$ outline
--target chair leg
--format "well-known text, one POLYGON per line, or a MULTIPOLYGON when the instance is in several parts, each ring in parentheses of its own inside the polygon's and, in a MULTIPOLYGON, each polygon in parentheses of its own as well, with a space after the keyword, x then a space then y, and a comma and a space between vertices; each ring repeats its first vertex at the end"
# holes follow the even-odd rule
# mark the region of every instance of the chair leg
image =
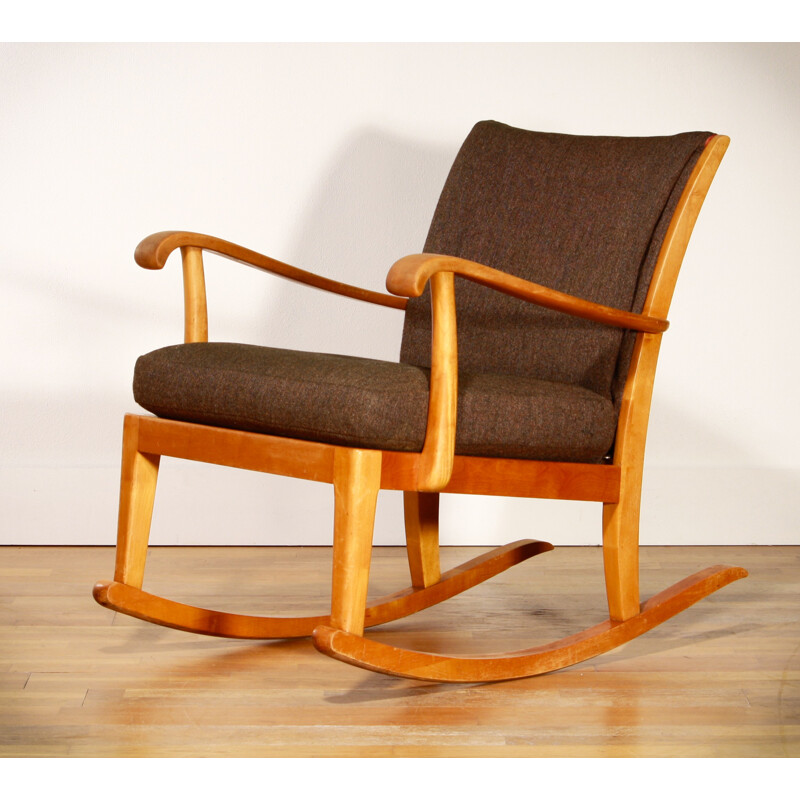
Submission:
POLYGON ((142 453, 138 449, 138 417, 126 416, 123 434, 123 447, 115 574, 115 581, 137 588, 142 587, 159 466, 160 456, 142 453))
MULTIPOLYGON (((160 456, 140 451, 142 419, 151 428, 164 422, 164 429, 173 423, 130 415, 125 419, 117 554, 114 580, 97 582, 92 592, 97 603, 114 611, 176 629, 216 636, 251 639, 288 638, 310 636, 318 627, 331 624, 331 615, 280 617, 243 615, 188 605, 142 591, 142 587, 160 456)), ((335 484, 337 537, 334 600, 338 622, 344 629, 378 625, 412 614, 448 599, 532 556, 552 548, 549 544, 526 540, 486 553, 449 571, 427 586, 412 586, 378 599, 364 612, 375 505, 380 479, 382 455, 375 452, 338 449, 331 477, 335 484)), ((419 518, 425 520, 428 512, 423 512, 419 518)))
POLYGON ((619 501, 615 504, 603 504, 603 551, 606 589, 610 620, 620 622, 630 619, 640 613, 639 576, 639 522, 641 487, 641 472, 637 479, 622 481, 619 501))
POLYGON ((436 584, 441 578, 439 551, 439 493, 408 492, 404 493, 404 511, 407 551, 412 583, 415 588, 425 588, 436 584))
POLYGON ((338 449, 335 456, 333 481, 335 501, 331 614, 330 623, 332 627, 358 635, 363 634, 376 503, 380 483, 382 455, 380 451, 345 449, 338 449))
MULTIPOLYGON (((745 569, 719 564, 698 572, 662 591, 640 606, 638 582, 638 529, 641 473, 632 470, 633 480, 623 480, 618 503, 604 505, 604 553, 609 619, 568 637, 524 650, 481 656, 462 656, 409 650, 364 638, 360 629, 321 625, 314 631, 314 644, 320 652, 348 664, 392 676, 454 683, 497 681, 537 675, 575 664, 615 648, 664 622, 705 597, 732 582, 747 576, 745 569)), ((437 591, 437 586, 421 591, 437 591)))

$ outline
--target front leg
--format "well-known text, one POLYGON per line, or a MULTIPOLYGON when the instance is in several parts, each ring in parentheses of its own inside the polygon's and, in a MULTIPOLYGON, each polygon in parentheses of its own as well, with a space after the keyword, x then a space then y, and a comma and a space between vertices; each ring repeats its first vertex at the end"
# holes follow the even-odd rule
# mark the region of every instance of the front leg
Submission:
POLYGON ((127 414, 124 424, 117 545, 116 552, 115 581, 137 588, 142 587, 159 466, 160 456, 140 452, 138 448, 139 430, 139 417, 127 414))
POLYGON ((357 635, 363 635, 376 503, 380 482, 382 453, 378 451, 340 448, 336 450, 334 461, 334 494, 335 498, 331 622, 331 626, 357 635))

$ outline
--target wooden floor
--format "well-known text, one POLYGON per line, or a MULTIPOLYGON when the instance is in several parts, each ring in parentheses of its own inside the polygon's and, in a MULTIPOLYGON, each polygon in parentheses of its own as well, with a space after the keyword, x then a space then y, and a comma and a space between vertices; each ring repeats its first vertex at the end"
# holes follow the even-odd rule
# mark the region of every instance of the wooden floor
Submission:
MULTIPOLYGON (((565 756, 800 756, 800 547, 643 548, 642 589, 646 597, 700 568, 722 562, 746 567, 751 574, 627 646, 586 663, 545 676, 492 685, 441 685, 413 682, 362 671, 319 655, 308 640, 259 643, 206 638, 150 625, 100 608, 90 597, 94 580, 112 578, 112 548, 0 547, 0 755, 5 756, 514 757, 565 756)), ((565 635, 605 618, 600 548, 563 548, 540 556, 440 606, 383 627, 374 637, 416 648, 454 652, 492 652, 526 647, 565 635)), ((328 548, 153 548, 145 588, 186 602, 251 613, 324 613, 331 561, 328 548)), ((370 590, 377 597, 409 582, 402 548, 376 548, 370 590)), ((443 561, 446 568, 479 553, 477 548, 446 548, 443 561)))

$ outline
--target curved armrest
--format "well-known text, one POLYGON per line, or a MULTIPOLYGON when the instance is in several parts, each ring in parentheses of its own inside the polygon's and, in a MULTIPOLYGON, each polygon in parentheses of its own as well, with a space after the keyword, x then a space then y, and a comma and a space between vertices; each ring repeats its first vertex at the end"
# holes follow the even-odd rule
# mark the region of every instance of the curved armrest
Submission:
POLYGON ((423 254, 405 256, 394 264, 388 274, 386 282, 387 289, 394 294, 407 297, 416 297, 421 295, 428 280, 438 272, 450 272, 480 284, 540 306, 604 324, 649 333, 661 333, 670 326, 667 321, 641 314, 621 310, 584 300, 522 279, 481 264, 452 256, 423 254))
POLYGON ((221 239, 201 234, 181 231, 167 231, 150 235, 137 246, 134 257, 138 265, 147 269, 159 269, 163 268, 170 254, 178 248, 195 248, 212 252, 255 268, 267 271, 287 279, 352 298, 399 309, 405 309, 406 299, 369 290, 332 280, 278 261, 267 256, 221 239))

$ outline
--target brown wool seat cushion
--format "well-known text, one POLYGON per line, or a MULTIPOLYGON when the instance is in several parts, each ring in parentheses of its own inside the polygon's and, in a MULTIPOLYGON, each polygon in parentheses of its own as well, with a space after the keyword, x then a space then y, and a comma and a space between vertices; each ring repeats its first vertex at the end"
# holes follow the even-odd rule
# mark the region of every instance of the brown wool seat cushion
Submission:
MULTIPOLYGON (((137 359, 134 379, 134 397, 141 406, 161 417, 350 446, 416 452, 422 449, 427 419, 429 372, 411 364, 230 343, 191 343, 162 348, 137 359)), ((529 378, 488 373, 460 373, 456 449, 457 454, 562 461, 599 462, 612 446, 617 416, 611 401, 583 387, 529 378)))

